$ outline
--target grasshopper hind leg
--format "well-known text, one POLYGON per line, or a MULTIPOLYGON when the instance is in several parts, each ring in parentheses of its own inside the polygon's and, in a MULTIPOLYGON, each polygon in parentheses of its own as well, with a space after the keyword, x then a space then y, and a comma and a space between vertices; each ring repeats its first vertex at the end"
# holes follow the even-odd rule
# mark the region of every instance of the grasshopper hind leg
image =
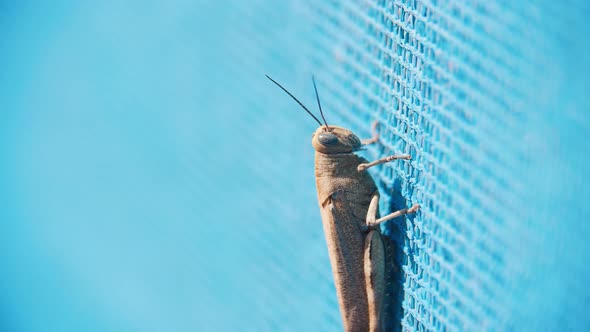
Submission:
POLYGON ((365 238, 364 255, 364 263, 365 279, 369 311, 369 331, 373 332, 382 331, 383 323, 383 316, 384 295, 386 291, 386 278, 385 255, 385 249, 381 233, 377 230, 370 230, 365 238))

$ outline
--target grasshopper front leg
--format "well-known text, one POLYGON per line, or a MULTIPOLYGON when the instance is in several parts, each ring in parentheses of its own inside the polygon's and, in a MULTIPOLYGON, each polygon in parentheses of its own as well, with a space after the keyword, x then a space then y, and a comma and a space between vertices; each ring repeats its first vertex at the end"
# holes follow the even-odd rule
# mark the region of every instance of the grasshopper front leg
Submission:
POLYGON ((379 134, 377 130, 377 127, 379 122, 378 121, 374 121, 372 125, 373 136, 371 138, 362 140, 361 142, 363 145, 367 145, 372 144, 377 142, 379 138, 379 134))

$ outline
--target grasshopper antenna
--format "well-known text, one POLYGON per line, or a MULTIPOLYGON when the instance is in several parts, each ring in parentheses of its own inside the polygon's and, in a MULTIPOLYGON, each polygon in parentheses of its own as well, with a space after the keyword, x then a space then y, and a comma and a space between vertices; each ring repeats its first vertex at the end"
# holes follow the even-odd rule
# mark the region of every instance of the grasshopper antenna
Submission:
POLYGON ((309 109, 305 106, 293 95, 281 85, 266 74, 265 75, 266 77, 280 88, 296 101, 302 108, 318 122, 321 127, 322 125, 322 124, 317 117, 313 115, 309 109))
POLYGON ((316 96, 317 101, 319 108, 321 116, 324 122, 327 129, 330 130, 322 110, 320 101, 318 93, 314 76, 312 74, 312 80, 316 96))

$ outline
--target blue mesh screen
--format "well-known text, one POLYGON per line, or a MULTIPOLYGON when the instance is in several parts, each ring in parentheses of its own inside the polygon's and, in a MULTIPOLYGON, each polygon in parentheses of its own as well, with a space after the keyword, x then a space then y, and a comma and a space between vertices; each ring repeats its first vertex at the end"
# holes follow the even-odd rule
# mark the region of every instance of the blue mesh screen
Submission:
POLYGON ((589 100, 590 46, 587 41, 589 5, 584 1, 268 1, 191 2, 177 1, 26 2, 0 5, 0 199, 0 331, 340 331, 342 327, 316 199, 310 138, 315 122, 263 76, 266 72, 286 86, 308 106, 316 106, 310 76, 315 73, 327 120, 369 138, 373 121, 377 121, 381 139, 362 153, 369 160, 395 153, 411 153, 413 161, 391 163, 370 170, 381 190, 381 215, 418 202, 422 207, 417 215, 387 222, 383 227, 389 249, 388 330, 435 331, 586 331, 586 306, 590 302, 588 256, 590 180, 589 100))
POLYGON ((589 229, 582 220, 588 219, 588 148, 584 138, 590 127, 587 115, 588 97, 582 88, 588 84, 588 44, 579 32, 589 30, 585 18, 589 9, 585 2, 560 3, 552 1, 521 2, 350 1, 314 5, 314 30, 323 32, 313 35, 313 60, 329 88, 326 101, 343 122, 367 136, 370 121, 379 120, 382 136, 381 144, 369 150, 370 159, 397 152, 411 153, 413 162, 387 165, 375 173, 385 197, 382 213, 401 207, 400 194, 410 202, 422 204, 421 213, 403 223, 390 223, 384 227, 403 251, 403 273, 399 281, 403 286, 403 330, 582 330, 589 325, 583 310, 590 297, 585 284, 590 272, 583 258, 589 229))

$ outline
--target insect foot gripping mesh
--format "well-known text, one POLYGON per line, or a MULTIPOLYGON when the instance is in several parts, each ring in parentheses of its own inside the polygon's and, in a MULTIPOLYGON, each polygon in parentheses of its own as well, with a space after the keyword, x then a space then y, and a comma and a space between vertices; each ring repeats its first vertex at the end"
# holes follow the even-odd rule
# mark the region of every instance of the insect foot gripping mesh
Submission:
MULTIPOLYGON (((316 151, 315 160, 315 170, 318 199, 336 290, 345 331, 382 331, 385 326, 385 302, 386 282, 391 278, 387 276, 386 260, 387 254, 379 226, 383 222, 418 210, 420 206, 416 205, 409 209, 402 209, 378 219, 379 192, 373 180, 366 170, 371 167, 400 159, 409 160, 410 155, 393 155, 370 162, 355 154, 363 145, 360 139, 348 129, 327 124, 322 109, 314 79, 313 83, 319 108, 324 124, 306 107, 286 89, 267 75, 269 79, 295 100, 320 126, 312 136, 312 145, 316 151)), ((365 141, 365 145, 377 142, 378 136, 365 141)))
POLYGON ((590 180, 587 135, 590 130, 588 88, 590 84, 590 45, 587 40, 589 7, 587 1, 516 1, 347 0, 309 3, 310 30, 322 32, 309 35, 313 44, 310 69, 323 78, 325 107, 335 111, 329 117, 365 136, 374 120, 379 121, 380 142, 367 148, 369 159, 399 151, 413 155, 410 162, 390 163, 373 172, 384 203, 381 213, 388 213, 407 200, 421 202, 421 212, 404 223, 385 223, 383 233, 402 254, 395 259, 403 266, 398 280, 402 312, 391 309, 391 327, 408 331, 538 331, 585 330, 590 322, 584 310, 590 300, 588 255, 590 180))

